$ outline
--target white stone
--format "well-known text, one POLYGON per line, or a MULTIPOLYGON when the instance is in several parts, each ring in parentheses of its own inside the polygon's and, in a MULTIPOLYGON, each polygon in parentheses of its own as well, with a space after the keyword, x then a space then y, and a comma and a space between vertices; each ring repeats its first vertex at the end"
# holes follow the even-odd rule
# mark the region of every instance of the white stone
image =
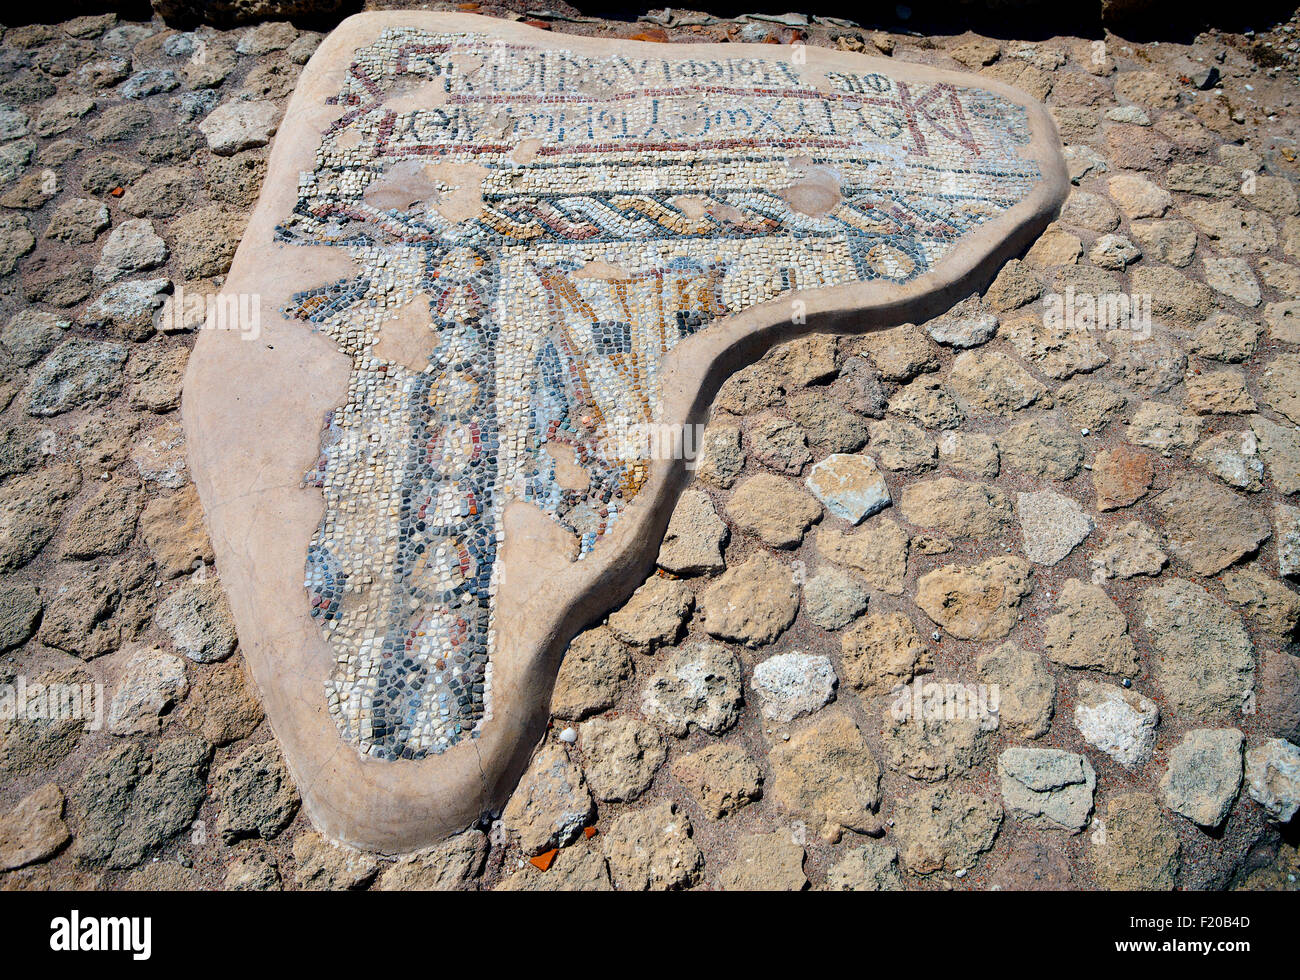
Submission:
POLYGON ((1044 565, 1054 565, 1067 556, 1093 529, 1094 523, 1077 502, 1052 491, 1045 490, 1032 493, 1020 493, 1016 504, 1022 528, 1025 554, 1032 562, 1044 565))
POLYGON ((1129 691, 1110 685, 1080 680, 1074 713, 1075 724, 1084 740, 1126 766, 1137 767, 1149 759, 1156 740, 1156 727, 1159 721, 1159 710, 1153 702, 1134 691, 1129 691))
POLYGON ((232 155, 241 150, 266 145, 277 130, 280 112, 277 106, 270 102, 253 100, 224 103, 208 115, 199 125, 212 151, 219 155, 232 155))
POLYGON ((752 686, 759 697, 764 717, 775 722, 783 723, 818 710, 834 698, 837 679, 829 657, 797 653, 787 653, 774 656, 756 666, 753 673, 752 686))
POLYGON ((1290 822, 1300 808, 1300 747, 1279 738, 1273 738, 1246 752, 1245 774, 1249 795, 1264 808, 1271 819, 1280 823, 1290 822))

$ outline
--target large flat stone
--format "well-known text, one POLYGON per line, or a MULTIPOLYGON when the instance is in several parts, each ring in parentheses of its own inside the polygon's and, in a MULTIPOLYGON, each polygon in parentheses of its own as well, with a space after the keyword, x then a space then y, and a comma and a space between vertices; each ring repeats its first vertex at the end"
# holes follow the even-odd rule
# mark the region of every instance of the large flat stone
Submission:
POLYGON ((1043 107, 998 81, 811 47, 803 64, 765 45, 660 45, 567 36, 477 16, 410 11, 357 15, 329 35, 307 64, 273 142, 266 180, 212 317, 189 362, 183 407, 190 460, 244 651, 308 813, 325 834, 372 850, 413 851, 462 829, 504 800, 543 730, 558 660, 569 638, 628 597, 650 569, 688 471, 680 435, 697 431, 721 382, 780 340, 925 322, 986 282, 1048 222, 1068 187, 1055 129, 1043 107))

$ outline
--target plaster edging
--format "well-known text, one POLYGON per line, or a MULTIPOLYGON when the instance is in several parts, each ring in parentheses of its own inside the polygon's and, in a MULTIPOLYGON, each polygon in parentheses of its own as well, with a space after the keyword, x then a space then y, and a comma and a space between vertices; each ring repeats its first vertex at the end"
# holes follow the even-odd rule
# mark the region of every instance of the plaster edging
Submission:
MULTIPOLYGON (((342 112, 322 102, 338 90, 346 55, 391 27, 408 26, 483 33, 591 53, 615 49, 668 58, 714 53, 773 57, 770 45, 671 45, 568 36, 476 15, 405 12, 353 15, 325 39, 304 70, 274 142, 264 186, 222 292, 260 295, 261 335, 254 341, 227 330, 203 329, 188 365, 182 405, 189 459, 245 656, 308 813, 321 832, 358 847, 390 853, 412 851, 462 829, 505 801, 545 728, 558 661, 571 637, 625 599, 650 572, 672 509, 690 474, 682 460, 652 460, 649 479, 615 525, 581 562, 569 561, 573 537, 531 504, 514 502, 505 509, 506 538, 500 554, 510 586, 497 595, 497 647, 493 654, 493 717, 480 736, 419 761, 386 762, 364 757, 340 738, 322 694, 333 656, 308 612, 302 575, 306 548, 324 512, 321 494, 301 484, 317 453, 321 419, 346 390, 350 361, 324 336, 278 314, 294 291, 330 280, 342 260, 332 248, 274 245, 273 228, 293 207, 298 172, 311 169, 321 130, 342 112)), ((1021 154, 1037 163, 1043 176, 1026 198, 966 236, 929 272, 906 284, 861 283, 801 290, 720 320, 682 342, 663 360, 663 422, 673 425, 703 424, 721 382, 775 344, 809 333, 857 334, 932 318, 992 279, 1005 260, 1025 250, 1059 208, 1069 187, 1056 129, 1045 108, 1020 91, 991 79, 808 47, 809 69, 875 70, 904 81, 946 82, 988 90, 1026 108, 1032 138, 1021 154), (790 304, 806 303, 805 323, 790 323, 790 304)))

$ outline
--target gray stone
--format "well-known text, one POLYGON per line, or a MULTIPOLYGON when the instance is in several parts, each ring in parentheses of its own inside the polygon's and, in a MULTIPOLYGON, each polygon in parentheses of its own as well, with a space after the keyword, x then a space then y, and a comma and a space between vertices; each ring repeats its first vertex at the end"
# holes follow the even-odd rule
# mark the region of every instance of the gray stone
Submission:
POLYGON ((1300 507, 1275 502, 1273 509, 1273 518, 1275 530, 1279 573, 1290 578, 1300 578, 1300 507))
POLYGON ((807 486, 832 514, 856 524, 890 505, 891 497, 883 476, 872 458, 861 454, 834 454, 815 464, 806 480, 807 486))
POLYGON ((159 603, 154 618, 155 622, 171 639, 176 648, 191 660, 200 663, 211 663, 225 659, 233 652, 237 641, 233 619, 224 591, 217 581, 192 581, 184 584, 159 603))
POLYGON ((999 351, 966 351, 959 355, 954 362, 949 384, 965 406, 987 413, 1006 416, 1037 402, 1047 394, 1047 389, 1008 355, 999 351))
POLYGON ((77 339, 64 342, 44 362, 34 375, 28 390, 28 414, 40 417, 54 416, 87 404, 100 403, 121 389, 127 352, 122 344, 77 339))
POLYGON ((1235 716, 1242 711, 1253 688, 1255 665, 1251 642, 1236 613, 1197 584, 1175 578, 1147 589, 1142 598, 1145 625, 1158 658, 1155 671, 1170 709, 1179 716, 1202 721, 1235 716))
POLYGON ((731 487, 742 468, 745 460, 740 429, 735 426, 714 424, 705 429, 696 470, 696 474, 702 482, 723 489, 731 487))
POLYGON ((133 74, 118 87, 118 94, 125 99, 135 100, 171 91, 181 84, 174 71, 167 69, 144 69, 133 74))
POLYGON ((884 843, 869 840, 852 848, 834 865, 827 871, 825 888, 829 891, 903 891, 903 882, 898 866, 898 853, 894 848, 884 843))
POLYGON ((74 198, 63 202, 55 209, 46 228, 45 237, 75 245, 89 244, 111 224, 107 207, 102 202, 81 198, 74 198))
POLYGON ((130 273, 153 268, 165 262, 169 253, 165 242, 155 233, 152 222, 144 218, 124 221, 114 229, 104 246, 94 272, 97 281, 102 284, 111 283, 130 273))
POLYGON ((1092 810, 1096 779, 1095 771, 1084 756, 1055 749, 1037 749, 1014 747, 1001 752, 997 764, 1004 807, 1009 813, 1033 826, 1045 829, 1061 829, 1077 833, 1087 826, 1092 810))
POLYGON ((1090 262, 1102 268, 1121 271, 1141 257, 1143 252, 1131 241, 1123 236, 1115 234, 1106 234, 1098 237, 1088 252, 1090 262))
POLYGON ((982 345, 992 338, 998 330, 999 320, 995 314, 981 309, 978 296, 972 296, 953 307, 948 313, 928 322, 925 326, 926 333, 938 343, 957 348, 969 348, 982 345))
POLYGON ((938 452, 936 442, 920 428, 912 424, 888 420, 870 423, 870 436, 871 446, 880 464, 887 469, 913 475, 934 468, 938 452))
POLYGON ((807 447, 807 433, 798 425, 789 419, 775 415, 764 415, 755 421, 746 435, 746 444, 752 457, 776 471, 793 475, 799 473, 805 464, 811 461, 812 456, 807 447))
POLYGON ((213 774, 213 792, 220 802, 220 812, 216 827, 227 845, 245 838, 273 839, 286 828, 298 811, 300 798, 275 743, 270 742, 248 748, 213 774))
POLYGON ((867 592, 852 576, 838 569, 827 566, 804 585, 803 607, 806 614, 817 625, 826 630, 838 630, 849 624, 866 609, 869 601, 867 592))
POLYGON ((30 367, 57 346, 70 325, 70 321, 44 311, 28 308, 19 311, 5 326, 0 335, 0 343, 19 366, 30 367))
POLYGON ((81 319, 86 325, 102 327, 113 336, 134 341, 144 340, 154 333, 155 325, 155 312, 165 303, 172 288, 172 282, 166 278, 152 278, 114 283, 82 311, 81 319))
POLYGON ((1290 494, 1300 492, 1300 430, 1295 426, 1282 426, 1260 415, 1250 417, 1251 432, 1255 435, 1259 451, 1267 468, 1268 474, 1281 493, 1290 494))
POLYGON ((7 651, 26 642, 34 633, 43 608, 43 603, 36 589, 26 582, 14 581, 2 581, 0 585, 0 652, 7 651))
POLYGON ((1237 729, 1198 729, 1187 732, 1179 743, 1169 752, 1168 767, 1159 784, 1161 795, 1169 808, 1205 828, 1217 828, 1227 817, 1241 785, 1243 736, 1237 729))
POLYGON ((575 840, 595 813, 595 807, 580 770, 569 759, 567 751, 561 743, 546 741, 536 752, 530 765, 503 811, 502 822, 506 831, 516 837, 523 852, 531 856, 556 847, 563 847, 575 840))
POLYGON ((1229 486, 1250 492, 1260 492, 1263 488, 1264 465, 1258 453, 1258 443, 1253 431, 1230 431, 1216 434, 1197 446, 1191 457, 1193 462, 1205 468, 1213 475, 1229 486))
POLYGON ((187 736, 161 742, 150 755, 138 742, 130 742, 104 753, 88 765, 72 795, 77 805, 77 827, 72 853, 84 864, 124 869, 138 864, 150 853, 190 826, 203 799, 212 749, 200 739, 187 736))

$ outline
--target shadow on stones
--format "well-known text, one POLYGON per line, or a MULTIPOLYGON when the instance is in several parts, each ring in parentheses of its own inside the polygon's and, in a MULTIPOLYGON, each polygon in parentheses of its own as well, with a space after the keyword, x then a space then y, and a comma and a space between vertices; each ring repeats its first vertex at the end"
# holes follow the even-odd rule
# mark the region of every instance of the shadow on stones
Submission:
MULTIPOLYGON (((861 3, 820 3, 803 8, 786 0, 701 0, 683 4, 682 9, 728 18, 751 14, 781 15, 795 9, 813 16, 843 18, 870 30, 883 30, 927 35, 949 35, 972 31, 995 39, 1040 40, 1062 35, 1089 38, 1103 38, 1106 28, 1133 41, 1159 40, 1188 43, 1200 32, 1214 27, 1225 32, 1266 31, 1289 20, 1297 10, 1294 0, 1243 0, 1234 4, 1200 0, 1112 0, 1104 17, 1102 0, 1087 0, 1081 3, 1061 3, 1054 0, 902 0, 898 4, 884 3, 865 8, 861 3)), ((573 5, 585 15, 632 22, 652 10, 661 9, 668 4, 619 0, 579 0, 573 5)))

